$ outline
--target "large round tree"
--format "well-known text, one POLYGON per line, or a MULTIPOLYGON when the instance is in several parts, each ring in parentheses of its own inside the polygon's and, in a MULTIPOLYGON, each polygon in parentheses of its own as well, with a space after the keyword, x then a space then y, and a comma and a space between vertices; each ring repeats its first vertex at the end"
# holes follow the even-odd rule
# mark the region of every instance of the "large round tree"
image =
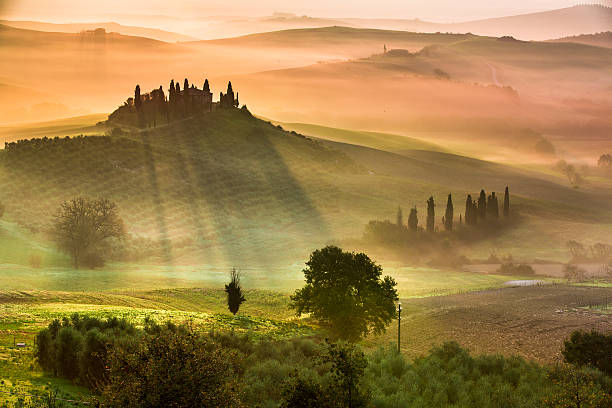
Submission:
POLYGON ((346 252, 335 246, 327 246, 312 253, 304 271, 306 285, 291 297, 291 307, 296 310, 298 316, 304 313, 309 313, 327 327, 332 336, 355 342, 369 333, 381 333, 395 317, 395 303, 398 299, 395 280, 388 276, 382 277, 382 267, 374 262, 364 253, 346 252))

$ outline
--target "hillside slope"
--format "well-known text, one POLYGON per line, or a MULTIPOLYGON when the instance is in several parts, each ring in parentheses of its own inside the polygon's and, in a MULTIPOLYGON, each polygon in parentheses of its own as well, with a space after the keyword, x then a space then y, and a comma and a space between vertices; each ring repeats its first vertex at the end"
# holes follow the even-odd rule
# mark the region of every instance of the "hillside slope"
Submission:
POLYGON ((8 221, 17 222, 44 236, 60 203, 75 196, 106 197, 116 202, 130 234, 156 241, 162 249, 164 262, 172 264, 233 265, 252 266, 285 265, 302 260, 314 248, 336 240, 360 237, 368 220, 393 218, 398 205, 407 208, 416 205, 423 215, 426 198, 433 194, 438 203, 444 202, 449 191, 457 199, 457 215, 467 192, 475 193, 482 188, 500 192, 508 183, 513 191, 513 206, 527 216, 525 226, 518 229, 510 242, 500 244, 500 251, 523 241, 539 242, 545 257, 558 253, 570 237, 579 238, 586 234, 591 239, 608 232, 610 192, 593 189, 574 190, 562 179, 446 153, 409 150, 396 154, 344 143, 310 140, 298 134, 286 132, 243 111, 229 110, 210 113, 154 129, 129 132, 120 137, 94 137, 35 141, 12 146, 0 153, 0 182, 8 221), (573 227, 558 235, 553 246, 543 238, 546 231, 533 232, 537 222, 573 227))

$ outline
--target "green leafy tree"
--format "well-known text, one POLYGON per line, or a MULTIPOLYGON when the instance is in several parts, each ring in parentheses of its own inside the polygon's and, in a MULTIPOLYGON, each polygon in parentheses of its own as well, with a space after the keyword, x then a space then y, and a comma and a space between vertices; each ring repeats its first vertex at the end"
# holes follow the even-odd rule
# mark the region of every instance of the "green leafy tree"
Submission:
POLYGON ((370 396, 366 389, 361 386, 361 382, 367 363, 364 353, 353 344, 340 342, 328 344, 328 349, 327 354, 323 356, 324 361, 330 363, 334 381, 337 391, 334 393, 339 400, 339 406, 353 408, 366 407, 369 401, 370 396))
POLYGON ((453 224, 454 212, 452 198, 451 194, 448 195, 447 205, 444 218, 444 225, 446 230, 451 232, 453 228, 453 224))
POLYGON ((427 201, 427 220, 426 227, 428 232, 434 232, 435 230, 435 205, 433 196, 431 196, 427 201))
POLYGON ((64 202, 61 206, 59 212, 56 216, 53 229, 55 241, 60 249, 72 257, 74 267, 79 268, 83 263, 87 266, 96 266, 103 262, 103 255, 105 246, 111 238, 121 239, 125 235, 123 222, 119 216, 116 205, 112 202, 106 199, 91 200, 80 197, 64 202))
POLYGON ((410 212, 408 220, 408 224, 409 228, 413 231, 417 231, 418 227, 418 218, 416 206, 410 210, 410 212))
POLYGON ((243 295, 241 286, 240 281, 240 274, 234 267, 230 274, 231 279, 230 283, 225 285, 225 291, 227 295, 227 300, 228 308, 233 315, 237 313, 239 309, 241 304, 246 300, 243 295))
POLYGON ((312 253, 304 271, 306 285, 291 296, 291 307, 296 310, 297 315, 309 313, 328 327, 329 331, 334 337, 354 341, 370 333, 381 333, 395 317, 395 302, 398 298, 395 281, 389 276, 382 277, 382 267, 374 262, 366 255, 362 253, 346 252, 335 246, 327 246, 312 253))
POLYGON ((588 366, 596 368, 607 375, 612 376, 612 335, 607 335, 594 331, 589 332, 579 331, 574 331, 571 335, 569 340, 564 341, 564 348, 562 352, 565 362, 581 367, 588 366))
POLYGON ((160 408, 173 407, 213 407, 226 408, 243 407, 236 382, 239 360, 235 352, 222 349, 191 330, 179 329, 167 327, 152 335, 146 336, 137 344, 135 350, 116 349, 110 359, 109 384, 103 391, 102 397, 105 407, 160 408))

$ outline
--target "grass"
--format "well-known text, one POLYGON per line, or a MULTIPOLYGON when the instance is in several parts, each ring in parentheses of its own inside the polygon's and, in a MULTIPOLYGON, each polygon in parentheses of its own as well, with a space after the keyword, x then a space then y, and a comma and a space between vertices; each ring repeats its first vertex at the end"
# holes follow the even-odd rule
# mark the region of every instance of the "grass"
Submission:
POLYGON ((305 135, 336 142, 355 144, 380 150, 392 152, 401 152, 405 150, 422 150, 445 151, 443 147, 437 145, 426 141, 410 137, 386 133, 341 129, 317 125, 301 123, 290 123, 278 122, 282 127, 288 130, 296 131, 305 135))
POLYGON ((225 293, 220 290, 184 289, 113 293, 91 292, 4 292, 0 294, 0 403, 17 401, 17 397, 6 393, 45 395, 51 389, 60 389, 58 397, 66 399, 86 400, 89 394, 86 389, 74 385, 67 381, 52 377, 43 372, 34 359, 33 341, 36 333, 56 318, 60 319, 75 313, 99 318, 120 317, 140 325, 146 316, 157 321, 190 322, 199 330, 232 331, 249 334, 256 338, 263 336, 280 339, 315 335, 318 329, 313 323, 293 318, 287 307, 288 295, 264 291, 246 291, 247 301, 237 316, 233 316, 224 309, 225 293), (20 349, 13 347, 13 342, 26 342, 28 348, 20 349))

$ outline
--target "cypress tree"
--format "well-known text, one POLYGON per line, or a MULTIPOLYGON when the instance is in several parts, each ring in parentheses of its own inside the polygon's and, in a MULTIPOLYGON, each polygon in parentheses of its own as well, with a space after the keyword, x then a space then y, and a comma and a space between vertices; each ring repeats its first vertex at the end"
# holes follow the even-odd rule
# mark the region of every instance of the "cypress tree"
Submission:
POLYGON ((492 209, 491 213, 494 218, 497 219, 499 218, 499 213, 498 200, 496 195, 495 192, 492 192, 492 209))
POLYGON ((481 190, 480 195, 478 201, 478 214, 480 218, 485 219, 486 219, 487 211, 487 198, 486 194, 484 190, 481 190))
POLYGON ((136 85, 134 99, 134 103, 136 111, 140 111, 142 106, 141 96, 140 91, 140 86, 138 85, 136 85))
POLYGON ((510 213, 510 208, 509 189, 506 185, 504 198, 503 213, 504 217, 508 217, 510 213))
POLYGON ((418 227, 418 219, 416 206, 410 210, 410 212, 408 220, 408 225, 411 230, 416 231, 417 231, 418 227))
POLYGON ((446 230, 448 231, 452 231, 453 227, 454 210, 453 208, 452 197, 449 193, 448 198, 447 205, 444 218, 444 225, 446 230))
POLYGON ((203 91, 206 92, 210 92, 210 88, 208 79, 205 79, 205 81, 203 87, 203 91))
POLYGON ((189 88, 189 83, 187 78, 184 79, 184 84, 183 88, 184 90, 188 90, 189 88))
POLYGON ((431 196, 427 201, 427 222, 426 227, 428 232, 434 232, 435 230, 435 205, 433 196, 431 196))
POLYGON ((468 194, 466 201, 465 210, 465 221, 467 225, 472 225, 472 210, 473 212, 472 204, 472 200, 471 195, 468 194))
POLYGON ((403 215, 401 207, 398 207, 398 209, 396 219, 396 225, 398 226, 402 226, 403 224, 403 215))
POLYGON ((228 96, 230 94, 233 94, 233 90, 232 86, 231 81, 228 82, 227 92, 228 96))

